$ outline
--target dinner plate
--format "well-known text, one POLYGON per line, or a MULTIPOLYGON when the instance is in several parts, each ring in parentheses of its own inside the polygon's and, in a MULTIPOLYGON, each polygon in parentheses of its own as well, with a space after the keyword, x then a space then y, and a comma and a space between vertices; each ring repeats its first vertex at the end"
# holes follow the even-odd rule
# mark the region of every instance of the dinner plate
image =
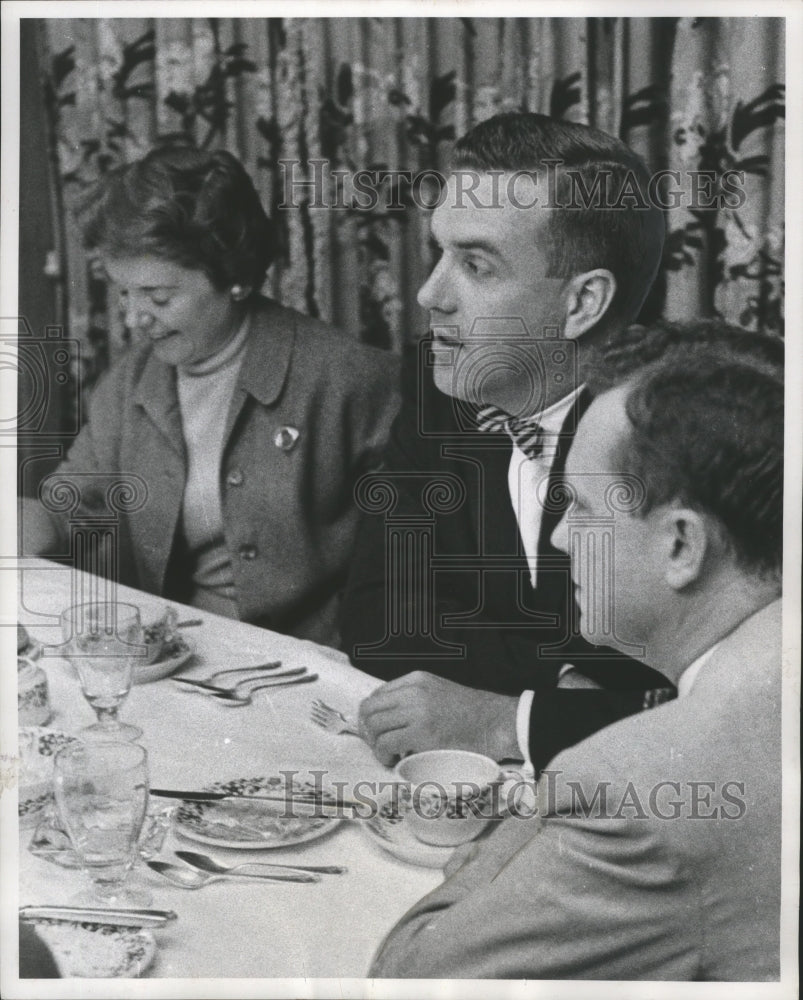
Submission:
POLYGON ((156 952, 156 944, 152 933, 141 928, 81 922, 41 920, 36 922, 36 933, 49 947, 62 977, 99 978, 133 978, 142 975, 152 963, 156 952))
MULTIPOLYGON (((220 847, 244 849, 281 848, 309 841, 327 834, 341 822, 340 818, 307 816, 283 817, 288 807, 282 802, 248 801, 249 796, 267 794, 286 794, 287 779, 283 774, 265 777, 239 778, 209 786, 208 790, 242 796, 243 801, 230 800, 205 803, 183 801, 176 812, 174 830, 186 837, 202 843, 220 847)), ((321 792, 313 781, 294 778, 291 783, 291 792, 296 795, 321 792)))
POLYGON ((140 684, 152 682, 170 676, 187 663, 194 654, 195 650, 193 644, 182 635, 177 635, 156 661, 148 664, 134 666, 132 679, 134 684, 140 684))

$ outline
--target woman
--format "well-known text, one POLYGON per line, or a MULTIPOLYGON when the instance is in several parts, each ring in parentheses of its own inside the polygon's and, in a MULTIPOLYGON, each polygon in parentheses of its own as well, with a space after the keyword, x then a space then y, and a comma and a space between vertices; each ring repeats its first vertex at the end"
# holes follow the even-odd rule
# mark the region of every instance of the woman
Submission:
POLYGON ((127 325, 137 342, 92 393, 88 420, 56 474, 43 483, 41 506, 25 501, 23 527, 28 553, 53 554, 67 551, 70 516, 102 520, 113 508, 118 526, 117 575, 121 582, 211 611, 323 643, 336 644, 336 605, 356 527, 353 487, 358 476, 375 465, 396 408, 397 365, 392 355, 342 338, 333 328, 284 307, 258 294, 275 249, 274 230, 242 165, 231 154, 175 146, 157 149, 110 177, 87 231, 88 244, 97 248, 119 293, 127 325))

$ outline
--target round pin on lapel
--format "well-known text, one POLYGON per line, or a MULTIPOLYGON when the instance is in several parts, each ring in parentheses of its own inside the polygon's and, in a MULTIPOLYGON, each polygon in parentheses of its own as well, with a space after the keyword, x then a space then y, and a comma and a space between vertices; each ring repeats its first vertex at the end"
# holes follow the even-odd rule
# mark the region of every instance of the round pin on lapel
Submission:
POLYGON ((301 432, 296 428, 291 426, 283 426, 278 429, 274 437, 274 443, 276 447, 286 452, 288 452, 294 448, 301 432))

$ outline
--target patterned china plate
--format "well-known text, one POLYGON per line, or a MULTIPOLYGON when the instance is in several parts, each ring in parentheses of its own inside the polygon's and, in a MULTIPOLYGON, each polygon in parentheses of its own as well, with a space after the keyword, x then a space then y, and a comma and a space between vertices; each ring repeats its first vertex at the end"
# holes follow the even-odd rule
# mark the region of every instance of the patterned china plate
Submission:
POLYGON ((140 684, 152 682, 170 676, 188 662, 195 652, 193 644, 182 636, 177 634, 165 647, 157 660, 149 664, 135 665, 133 669, 133 684, 140 684))
POLYGON ((151 932, 140 928, 95 923, 42 920, 36 922, 36 932, 49 948, 63 977, 100 978, 133 978, 142 975, 152 963, 156 950, 155 940, 151 932))
MULTIPOLYGON (((288 808, 282 802, 248 801, 248 796, 266 794, 284 795, 287 788, 286 776, 276 775, 267 777, 241 778, 208 786, 208 790, 225 792, 243 797, 243 801, 225 801, 206 803, 183 801, 175 815, 175 830, 188 838, 210 845, 229 848, 250 849, 281 848, 305 842, 327 834, 342 821, 337 818, 306 816, 283 817, 288 808)), ((291 790, 294 795, 321 791, 313 781, 292 778, 291 790)))
POLYGON ((19 728, 19 748, 20 756, 18 812, 20 824, 26 826, 37 822, 46 806, 53 802, 53 757, 64 745, 80 742, 77 738, 63 731, 41 727, 31 726, 19 728))
POLYGON ((444 868, 455 848, 450 846, 431 845, 418 840, 404 821, 409 804, 401 801, 396 808, 391 802, 386 803, 373 818, 360 823, 360 828, 368 834, 369 839, 401 861, 417 866, 433 868, 444 868))

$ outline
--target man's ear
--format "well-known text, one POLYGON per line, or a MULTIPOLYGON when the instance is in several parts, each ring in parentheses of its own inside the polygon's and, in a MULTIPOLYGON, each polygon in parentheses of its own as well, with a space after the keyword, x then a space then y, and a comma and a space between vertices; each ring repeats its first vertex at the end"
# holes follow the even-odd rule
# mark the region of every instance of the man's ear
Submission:
POLYGON ((565 317, 564 336, 568 339, 576 339, 600 322, 608 310, 616 292, 616 280, 612 272, 606 269, 599 268, 576 276, 568 281, 564 289, 565 317))
POLYGON ((702 576, 704 560, 709 553, 711 541, 710 526, 705 517, 698 512, 689 508, 668 507, 661 518, 660 530, 665 541, 665 569, 664 574, 666 582, 672 589, 679 591, 696 582, 702 576))

